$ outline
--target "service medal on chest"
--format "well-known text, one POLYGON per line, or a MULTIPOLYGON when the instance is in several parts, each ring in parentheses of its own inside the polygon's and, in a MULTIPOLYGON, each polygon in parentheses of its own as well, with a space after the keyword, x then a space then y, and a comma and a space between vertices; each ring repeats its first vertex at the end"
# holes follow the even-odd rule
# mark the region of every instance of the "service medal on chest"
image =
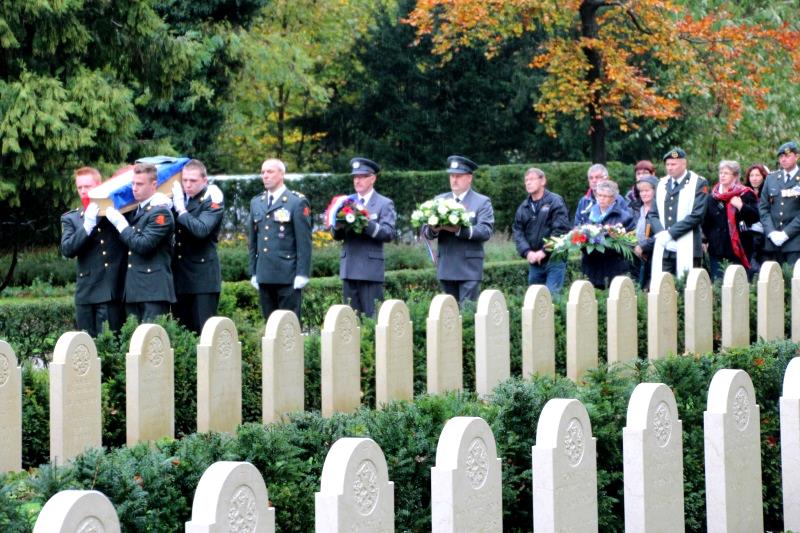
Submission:
POLYGON ((282 208, 277 210, 274 214, 274 220, 281 223, 285 222, 289 222, 291 218, 290 212, 286 208, 282 208))

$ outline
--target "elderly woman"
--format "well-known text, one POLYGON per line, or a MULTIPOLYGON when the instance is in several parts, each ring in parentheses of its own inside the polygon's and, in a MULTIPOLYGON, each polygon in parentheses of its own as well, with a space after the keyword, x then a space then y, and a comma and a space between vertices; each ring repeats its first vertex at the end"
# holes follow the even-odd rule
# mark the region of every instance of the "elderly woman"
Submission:
MULTIPOLYGON (((605 181, 597 185, 595 192, 595 197, 597 201, 588 214, 588 222, 592 224, 605 225, 613 225, 620 224, 630 231, 635 227, 635 222, 625 199, 619 195, 619 187, 614 181, 605 181)), ((584 252, 582 259, 582 272, 596 288, 607 288, 613 278, 618 275, 623 275, 629 272, 630 266, 627 260, 619 254, 611 250, 607 250, 602 253, 595 251, 591 253, 584 252)))
POLYGON ((712 279, 719 279, 723 274, 720 261, 728 261, 735 264, 741 264, 748 271, 748 275, 752 274, 750 259, 752 252, 752 232, 746 230, 749 226, 759 221, 757 198, 752 189, 740 183, 740 165, 735 161, 722 160, 719 165, 719 180, 707 198, 707 208, 702 227, 708 248, 712 279))
POLYGON ((655 176, 649 175, 640 178, 636 184, 637 192, 641 202, 639 209, 634 214, 634 218, 636 225, 637 244, 634 250, 634 253, 640 261, 640 268, 636 275, 641 288, 646 289, 649 285, 651 266, 649 262, 653 247, 654 242, 654 238, 646 221, 647 214, 650 210, 653 204, 655 197, 655 192, 658 184, 658 180, 655 176))

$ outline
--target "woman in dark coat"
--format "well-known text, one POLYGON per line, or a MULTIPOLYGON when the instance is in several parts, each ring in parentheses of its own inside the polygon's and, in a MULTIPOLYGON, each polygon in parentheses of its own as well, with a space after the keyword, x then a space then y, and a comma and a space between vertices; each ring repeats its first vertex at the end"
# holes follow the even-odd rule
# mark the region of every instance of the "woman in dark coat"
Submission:
POLYGON ((749 277, 752 273, 750 259, 752 252, 752 232, 746 230, 749 226, 759 221, 758 205, 756 196, 752 189, 740 183, 740 165, 735 161, 721 161, 719 165, 719 180, 707 198, 707 209, 702 226, 709 252, 712 279, 722 278, 721 260, 736 264, 741 264, 748 272, 749 277))
MULTIPOLYGON (((763 254, 765 238, 761 224, 762 223, 758 222, 750 226, 749 231, 751 232, 752 246, 752 255, 750 256, 751 268, 754 271, 759 271, 761 265, 765 259, 763 254)), ((757 200, 760 198, 761 192, 769 170, 765 165, 758 163, 750 166, 745 174, 744 179, 745 185, 750 187, 755 194, 757 200)))

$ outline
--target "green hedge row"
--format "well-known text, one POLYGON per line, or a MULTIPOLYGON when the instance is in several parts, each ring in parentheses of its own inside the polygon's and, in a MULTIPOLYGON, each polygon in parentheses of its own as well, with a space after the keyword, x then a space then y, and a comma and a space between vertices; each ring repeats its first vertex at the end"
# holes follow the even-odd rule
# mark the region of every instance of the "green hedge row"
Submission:
MULTIPOLYGON (((751 374, 761 414, 762 470, 765 526, 768 531, 782 529, 778 400, 785 368, 798 351, 798 344, 777 341, 702 357, 673 357, 653 363, 643 361, 622 370, 601 368, 588 373, 584 384, 577 386, 565 378, 511 379, 500 385, 487 402, 477 401, 472 394, 417 397, 414 403, 395 403, 382 410, 365 409, 324 419, 316 412, 298 413, 288 423, 265 426, 255 423, 242 425, 234 437, 217 434, 194 434, 177 441, 165 440, 152 447, 144 445, 87 452, 65 468, 47 464, 26 473, 0 476, 0 530, 10 533, 29 531, 45 501, 58 491, 71 488, 100 490, 114 503, 125 531, 178 532, 190 517, 193 494, 203 470, 217 460, 242 460, 252 462, 264 475, 272 504, 276 507, 278 528, 283 531, 312 531, 315 498, 326 453, 336 439, 347 436, 370 436, 382 447, 395 488, 396 530, 401 531, 430 531, 430 469, 435 464, 437 439, 446 421, 453 416, 481 416, 492 426, 502 460, 504 527, 506 531, 530 531, 532 522, 531 453, 538 418, 545 403, 552 398, 577 398, 586 405, 597 442, 599 513, 601 531, 624 530, 622 446, 622 434, 628 401, 635 385, 641 382, 664 382, 674 391, 683 428, 686 531, 705 531, 703 416, 709 382, 720 368, 741 368, 751 374)), ((177 360, 189 354, 176 350, 177 360)))

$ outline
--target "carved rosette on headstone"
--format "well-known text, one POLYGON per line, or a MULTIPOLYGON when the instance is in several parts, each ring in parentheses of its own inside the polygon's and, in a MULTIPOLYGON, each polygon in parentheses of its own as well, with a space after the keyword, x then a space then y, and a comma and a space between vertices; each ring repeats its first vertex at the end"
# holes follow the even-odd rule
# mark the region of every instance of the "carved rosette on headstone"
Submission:
POLYGON ((491 429, 483 419, 478 417, 456 417, 449 420, 442 431, 437 445, 436 464, 431 473, 432 532, 437 533, 455 533, 465 531, 502 531, 502 486, 501 461, 497 457, 495 440, 491 429))
POLYGON ((380 407, 394 400, 402 400, 411 401, 413 397, 413 325, 411 321, 408 308, 402 300, 393 299, 385 301, 381 304, 375 329, 376 349, 375 355, 376 391, 376 407, 380 407))
POLYGON ((725 272, 721 293, 721 347, 726 348, 748 346, 750 342, 749 305, 749 287, 746 272, 741 265, 730 265, 725 272))
POLYGON ((277 310, 272 313, 268 319, 262 343, 262 358, 263 362, 262 379, 262 401, 263 419, 265 424, 276 422, 289 413, 304 410, 304 347, 299 320, 293 311, 277 310))
POLYGON ((757 292, 757 329, 758 337, 768 341, 784 338, 784 280, 780 265, 774 261, 766 261, 762 265, 758 275, 757 292))
POLYGON ((220 461, 213 464, 203 473, 194 495, 191 520, 185 524, 185 533, 275 533, 275 509, 270 507, 267 488, 261 474, 255 466, 247 462, 220 461))
POLYGON ((782 472, 784 526, 785 531, 800 531, 800 357, 795 357, 790 362, 785 371, 782 395, 780 399, 780 441, 782 472))
POLYGON ((373 440, 368 438, 343 438, 336 441, 326 456, 321 479, 320 492, 315 494, 315 532, 320 533, 341 533, 355 531, 360 532, 381 533, 394 531, 394 484, 388 480, 388 470, 383 452, 373 440))
POLYGON ((567 377, 576 382, 580 380, 585 372, 598 367, 598 325, 597 302, 592 284, 585 280, 578 280, 573 283, 570 289, 567 306, 567 354, 566 358, 567 366, 567 377))
POLYGON ((49 499, 40 512, 32 533, 121 533, 120 524, 115 509, 107 497, 98 491, 90 490, 66 490, 57 493, 49 499))
POLYGON ((661 383, 641 383, 635 389, 629 400, 627 415, 627 424, 623 431, 625 531, 641 531, 684 532, 684 522, 682 431, 682 423, 679 419, 675 398, 670 388, 661 383))
POLYGON ((348 305, 334 305, 327 312, 321 335, 321 375, 322 415, 328 417, 337 412, 353 412, 360 406, 360 326, 354 311, 348 305))
POLYGON ((554 311, 550 293, 545 285, 531 285, 526 292, 521 313, 522 329, 522 379, 529 379, 533 374, 555 376, 555 340, 554 311))
POLYGON ((653 360, 664 358, 669 354, 677 354, 677 294, 672 274, 665 272, 660 272, 651 279, 650 290, 648 297, 648 359, 653 360))
POLYGON ((18 365, 14 351, 7 342, 0 340, 0 472, 15 471, 21 470, 22 446, 22 439, 21 430, 22 424, 21 405, 21 369, 18 365))
POLYGON ((142 324, 136 328, 130 342, 130 350, 126 355, 126 415, 127 445, 131 446, 142 441, 154 441, 165 437, 174 438, 174 352, 171 348, 169 339, 166 332, 161 326, 154 324, 142 324))
POLYGON ((237 427, 241 424, 242 416, 241 344, 238 339, 238 332, 233 321, 225 317, 213 317, 206 320, 197 349, 197 416, 198 432, 214 431, 235 433, 237 427))
POLYGON ((693 268, 689 273, 686 284, 685 293, 685 332, 685 352, 699 354, 709 353, 713 351, 713 286, 706 270, 701 268, 693 268))
POLYGON ((553 399, 548 401, 541 413, 537 426, 536 443, 532 450, 533 498, 534 528, 535 532, 554 533, 558 531, 598 531, 596 453, 596 440, 592 435, 590 420, 583 404, 576 399, 553 399))
POLYGON ((476 392, 481 397, 487 397, 497 384, 509 378, 510 374, 510 345, 509 314, 504 295, 499 290, 483 290, 479 297, 475 317, 475 353, 476 375, 476 392))
POLYGON ((62 465, 89 448, 97 448, 102 446, 101 391, 101 368, 95 345, 91 337, 86 332, 69 332, 63 334, 57 342, 49 369, 50 375, 50 460, 62 465))
POLYGON ((451 295, 439 294, 434 297, 431 303, 427 320, 427 391, 431 394, 438 394, 463 388, 462 337, 462 320, 456 300, 451 295))
POLYGON ((638 312, 636 291, 632 280, 626 276, 618 276, 613 279, 609 289, 609 296, 607 300, 607 347, 608 351, 607 358, 609 365, 616 363, 623 363, 638 359, 638 327, 637 318, 638 312))
POLYGON ((704 429, 707 525, 709 533, 736 531, 764 531, 763 522, 760 435, 760 413, 750 376, 743 370, 723 369, 717 371, 711 382, 708 393, 707 408, 704 414, 704 429))

